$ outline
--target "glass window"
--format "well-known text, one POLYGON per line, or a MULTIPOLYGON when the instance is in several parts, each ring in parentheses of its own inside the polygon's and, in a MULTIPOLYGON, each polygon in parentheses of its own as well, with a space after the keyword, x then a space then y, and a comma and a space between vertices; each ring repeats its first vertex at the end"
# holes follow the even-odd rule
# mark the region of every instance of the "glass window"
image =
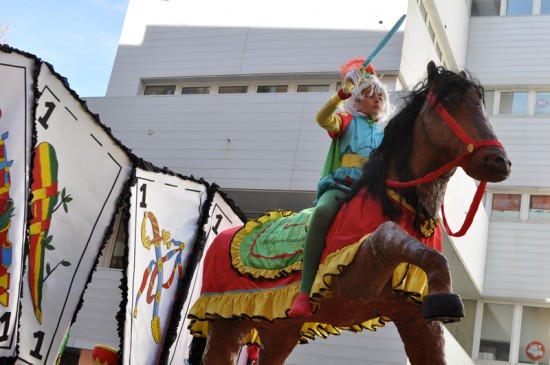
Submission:
POLYGON ((154 86, 146 86, 144 90, 144 95, 174 95, 176 86, 174 85, 156 85, 154 86))
POLYGON ((550 345, 550 308, 543 308, 523 306, 522 317, 519 352, 519 362, 528 364, 549 365, 549 356, 547 351, 550 345))
POLYGON ((491 215, 491 219, 520 219, 521 198, 521 194, 493 194, 492 202, 491 215))
POLYGON ((500 8, 501 0, 472 0, 471 15, 474 16, 496 16, 500 15, 500 8))
POLYGON ((116 236, 113 250, 109 266, 109 268, 123 269, 123 264, 124 254, 126 243, 126 234, 122 220, 120 220, 116 233, 116 236))
POLYGON ((550 14, 550 0, 541 0, 541 5, 540 14, 550 14))
POLYGON ((533 220, 550 220, 550 195, 531 195, 530 198, 529 208, 528 219, 533 220))
POLYGON ((435 33, 432 26, 431 22, 430 21, 428 24, 428 31, 431 39, 434 40, 435 33))
POLYGON ((262 85, 257 87, 257 93, 286 93, 288 90, 288 85, 262 85))
POLYGON ((537 92, 536 95, 536 101, 535 114, 550 114, 550 92, 537 92))
POLYGON ((475 318, 477 301, 473 300, 469 300, 463 299, 464 310, 465 316, 460 322, 444 324, 447 329, 459 343, 468 354, 472 352, 474 328, 475 324, 475 318))
POLYGON ((425 22, 427 17, 427 12, 424 5, 422 0, 420 0, 419 5, 420 12, 422 17, 425 22))
POLYGON ((298 85, 297 90, 297 92, 325 92, 329 90, 329 85, 327 84, 320 84, 316 85, 298 85))
POLYGON ((208 86, 205 86, 201 87, 183 87, 181 93, 182 94, 209 94, 210 90, 210 87, 208 86))
POLYGON ((220 86, 218 92, 219 94, 238 93, 247 93, 248 89, 248 86, 220 86))
POLYGON ((509 361, 509 357, 511 336, 513 313, 513 306, 509 305, 489 303, 485 303, 483 313, 479 353, 479 359, 488 360, 509 361))
POLYGON ((526 115, 528 106, 528 92, 501 92, 500 99, 499 114, 504 115, 526 115))
POLYGON ((493 115, 495 91, 493 90, 485 90, 484 93, 484 102, 487 115, 493 115))
POLYGON ((533 4, 533 0, 508 0, 507 4, 507 8, 506 15, 530 15, 532 14, 533 4))

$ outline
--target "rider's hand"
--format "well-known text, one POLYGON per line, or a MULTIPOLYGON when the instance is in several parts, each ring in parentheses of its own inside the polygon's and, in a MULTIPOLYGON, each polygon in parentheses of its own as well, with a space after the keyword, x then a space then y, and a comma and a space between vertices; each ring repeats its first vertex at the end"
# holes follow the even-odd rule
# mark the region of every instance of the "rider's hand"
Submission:
POLYGON ((362 67, 360 68, 356 68, 349 71, 345 76, 342 88, 345 93, 349 93, 354 87, 358 85, 364 73, 364 68, 362 67))

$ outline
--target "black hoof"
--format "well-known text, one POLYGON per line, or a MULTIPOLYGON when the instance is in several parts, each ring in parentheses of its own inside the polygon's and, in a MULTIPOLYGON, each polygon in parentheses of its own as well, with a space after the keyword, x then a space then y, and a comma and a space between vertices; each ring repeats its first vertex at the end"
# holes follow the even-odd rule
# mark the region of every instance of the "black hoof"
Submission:
POLYGON ((439 321, 446 323, 459 322, 464 316, 464 308, 460 296, 452 293, 436 293, 434 294, 429 294, 424 297, 422 306, 423 308, 423 314, 424 318, 430 321, 439 321))

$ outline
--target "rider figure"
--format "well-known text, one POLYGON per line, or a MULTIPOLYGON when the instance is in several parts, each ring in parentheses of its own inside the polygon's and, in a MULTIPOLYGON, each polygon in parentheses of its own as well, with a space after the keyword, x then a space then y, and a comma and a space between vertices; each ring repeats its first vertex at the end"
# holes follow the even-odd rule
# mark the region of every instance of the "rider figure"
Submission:
POLYGON ((379 80, 372 65, 369 64, 366 68, 361 67, 362 60, 355 59, 342 66, 342 74, 345 75, 342 87, 318 112, 316 118, 319 125, 328 131, 332 142, 317 190, 316 208, 311 218, 304 248, 302 276, 299 294, 295 299, 288 314, 292 317, 310 316, 313 308, 308 300, 325 244, 325 238, 332 220, 338 211, 352 184, 361 177, 363 166, 374 149, 378 147, 383 137, 383 132, 378 123, 380 119, 391 113, 392 106, 389 102, 386 87, 379 80), (344 113, 336 111, 343 103, 344 113))

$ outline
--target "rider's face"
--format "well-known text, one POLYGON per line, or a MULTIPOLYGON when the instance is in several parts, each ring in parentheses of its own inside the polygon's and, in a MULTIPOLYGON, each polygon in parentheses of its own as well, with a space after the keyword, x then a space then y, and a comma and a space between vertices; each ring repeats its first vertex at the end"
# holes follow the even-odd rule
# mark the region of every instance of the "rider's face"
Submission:
POLYGON ((381 112, 383 108, 383 99, 382 92, 375 92, 371 94, 371 88, 369 87, 362 91, 363 99, 359 104, 358 110, 367 116, 377 118, 381 112))

